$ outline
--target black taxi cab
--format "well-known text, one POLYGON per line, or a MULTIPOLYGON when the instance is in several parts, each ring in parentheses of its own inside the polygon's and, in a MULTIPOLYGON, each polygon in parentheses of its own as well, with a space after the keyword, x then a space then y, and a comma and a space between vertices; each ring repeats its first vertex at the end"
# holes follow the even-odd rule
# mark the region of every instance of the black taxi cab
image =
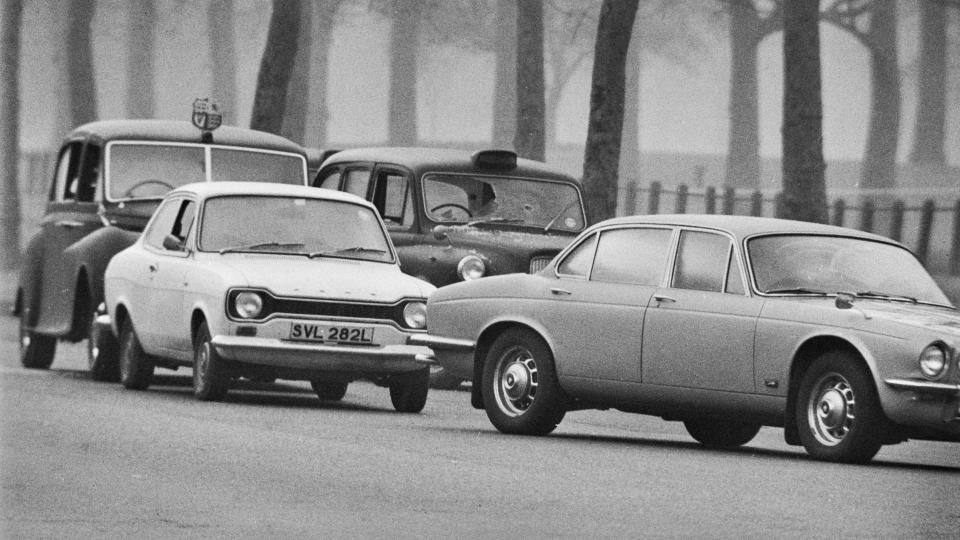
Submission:
POLYGON ((13 313, 19 317, 20 361, 25 368, 48 369, 53 362, 58 340, 77 342, 87 338, 89 367, 96 380, 116 380, 118 376, 116 342, 100 331, 94 321, 103 300, 103 274, 112 256, 134 243, 166 192, 186 183, 221 180, 274 182, 307 185, 307 162, 304 148, 283 137, 252 130, 220 125, 218 115, 209 114, 211 103, 194 103, 193 122, 169 120, 102 120, 80 126, 67 135, 60 147, 49 192, 47 206, 39 228, 27 246, 16 293, 13 313))
MULTIPOLYGON (((345 191, 365 198, 375 205, 384 219, 397 250, 403 271, 439 286, 495 275, 514 273, 534 273, 545 267, 587 224, 581 185, 576 179, 543 163, 518 157, 515 152, 504 150, 485 150, 474 152, 452 149, 416 147, 373 147, 346 150, 335 153, 325 160, 314 180, 314 186, 345 191)), ((460 379, 447 378, 439 371, 433 375, 433 387, 451 387, 459 384, 460 379)))

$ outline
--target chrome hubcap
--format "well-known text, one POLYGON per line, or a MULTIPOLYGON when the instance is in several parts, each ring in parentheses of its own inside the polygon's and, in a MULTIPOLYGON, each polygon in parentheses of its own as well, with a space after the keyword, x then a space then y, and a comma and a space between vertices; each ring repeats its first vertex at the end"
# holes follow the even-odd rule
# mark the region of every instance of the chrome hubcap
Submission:
POLYGON ((823 375, 814 387, 814 392, 811 396, 808 411, 808 423, 813 434, 820 443, 829 446, 835 446, 841 443, 852 427, 855 420, 855 395, 849 382, 843 377, 835 372, 823 375))
POLYGON ((506 415, 515 417, 523 414, 532 404, 536 396, 539 381, 537 364, 530 352, 524 348, 517 346, 505 352, 498 363, 498 367, 494 379, 496 400, 499 407, 506 415))

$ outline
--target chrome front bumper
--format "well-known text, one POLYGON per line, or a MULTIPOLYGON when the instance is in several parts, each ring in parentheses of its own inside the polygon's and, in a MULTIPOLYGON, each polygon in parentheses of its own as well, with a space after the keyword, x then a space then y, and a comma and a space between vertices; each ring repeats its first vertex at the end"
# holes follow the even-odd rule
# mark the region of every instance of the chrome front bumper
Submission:
POLYGON ((426 334, 413 334, 408 337, 407 343, 411 345, 424 346, 434 350, 467 352, 475 349, 476 345, 475 341, 453 338, 448 338, 426 334))
POLYGON ((211 343, 219 355, 227 359, 258 365, 309 370, 381 373, 398 373, 414 371, 434 362, 431 350, 421 346, 397 344, 377 346, 351 346, 293 342, 270 338, 223 335, 212 337, 211 343))
POLYGON ((884 382, 891 387, 900 390, 908 390, 927 393, 951 396, 960 396, 960 384, 943 383, 937 382, 913 379, 885 379, 884 382))

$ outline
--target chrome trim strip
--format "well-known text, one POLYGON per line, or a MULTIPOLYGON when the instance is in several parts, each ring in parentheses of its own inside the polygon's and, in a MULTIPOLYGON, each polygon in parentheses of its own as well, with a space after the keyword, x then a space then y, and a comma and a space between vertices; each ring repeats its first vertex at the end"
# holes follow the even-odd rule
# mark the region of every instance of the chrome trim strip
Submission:
POLYGON ((407 344, 414 345, 425 346, 437 350, 458 350, 467 351, 475 349, 476 342, 469 340, 453 338, 448 338, 426 334, 414 334, 407 337, 407 344))
POLYGON ((905 379, 885 379, 884 381, 887 385, 900 390, 910 390, 942 394, 955 395, 960 395, 960 384, 953 384, 928 381, 905 379))

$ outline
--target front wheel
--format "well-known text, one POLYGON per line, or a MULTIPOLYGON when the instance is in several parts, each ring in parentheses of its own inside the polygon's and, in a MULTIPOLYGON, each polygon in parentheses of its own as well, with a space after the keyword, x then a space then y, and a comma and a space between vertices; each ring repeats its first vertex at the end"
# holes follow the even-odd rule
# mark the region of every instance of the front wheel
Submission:
POLYGON ((20 318, 19 331, 20 357, 23 367, 31 369, 48 369, 52 363, 54 358, 57 343, 55 337, 38 334, 29 329, 24 316, 22 314, 20 318))
POLYGON ((121 331, 120 348, 120 381, 126 389, 143 390, 149 387, 153 376, 154 366, 152 361, 142 348, 133 326, 132 322, 129 318, 123 322, 121 331))
POLYGON ((537 334, 525 329, 514 328, 501 333, 493 343, 484 360, 482 391, 483 401, 489 420, 500 431, 506 433, 534 435, 544 435, 552 432, 564 417, 566 397, 558 383, 551 351, 547 345, 537 334))
POLYGON ((411 373, 393 376, 389 384, 389 390, 391 401, 396 411, 406 413, 418 413, 425 407, 429 390, 429 368, 411 373))
POLYGON ((211 336, 206 323, 201 323, 197 333, 194 352, 193 379, 194 396, 201 401, 223 401, 229 389, 230 377, 225 362, 219 355, 211 343, 211 336))
POLYGON ((696 420, 684 421, 684 425, 689 434, 700 443, 710 448, 735 448, 746 444, 752 440, 760 430, 760 424, 735 422, 720 420, 708 420, 696 420))
POLYGON ((824 354, 815 360, 803 375, 800 382, 795 416, 801 441, 807 452, 813 457, 820 460, 849 463, 866 463, 881 449, 885 421, 874 384, 866 368, 850 353, 835 351, 824 354))
POLYGON ((87 346, 88 368, 93 379, 98 381, 115 382, 120 381, 120 369, 119 356, 120 346, 115 336, 109 330, 97 325, 96 320, 99 313, 95 311, 91 316, 88 332, 87 346))

